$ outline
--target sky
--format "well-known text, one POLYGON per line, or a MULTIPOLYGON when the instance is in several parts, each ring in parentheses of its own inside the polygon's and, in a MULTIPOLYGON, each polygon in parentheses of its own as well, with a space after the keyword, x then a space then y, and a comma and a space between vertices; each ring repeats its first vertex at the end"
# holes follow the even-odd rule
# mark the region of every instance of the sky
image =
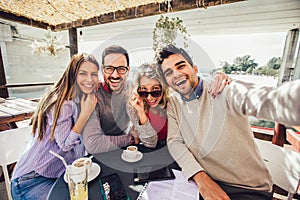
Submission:
POLYGON ((249 55, 261 66, 265 65, 272 57, 282 57, 285 41, 286 33, 268 33, 262 34, 256 34, 226 35, 196 37, 193 38, 208 54, 216 65, 219 65, 220 61, 226 61, 232 64, 234 59, 239 56, 249 55))
MULTIPOLYGON (((273 57, 282 57, 286 37, 286 33, 260 33, 255 34, 228 35, 198 36, 190 37, 190 42, 187 50, 191 56, 194 62, 199 68, 201 73, 207 73, 213 69, 221 67, 220 62, 225 61, 231 64, 236 57, 241 57, 245 55, 250 55, 250 58, 255 60, 258 64, 258 66, 263 66, 273 57)), ((107 41, 79 42, 79 52, 85 52, 92 53, 101 64, 101 53, 104 48, 112 44, 117 44, 122 46, 128 50, 131 62, 130 66, 138 66, 145 62, 149 62, 153 59, 152 38, 139 38, 118 40, 115 36, 107 41)), ((178 46, 183 45, 182 41, 177 41, 178 46)), ((132 34, 127 32, 128 35, 132 34)))

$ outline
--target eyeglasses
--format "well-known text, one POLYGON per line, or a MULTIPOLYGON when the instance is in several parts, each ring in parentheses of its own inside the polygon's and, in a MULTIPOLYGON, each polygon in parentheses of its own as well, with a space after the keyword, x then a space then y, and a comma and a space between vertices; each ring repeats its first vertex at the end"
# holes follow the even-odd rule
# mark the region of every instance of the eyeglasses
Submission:
POLYGON ((128 67, 124 66, 120 66, 116 67, 108 65, 107 66, 103 66, 104 70, 104 72, 108 74, 112 74, 116 69, 118 73, 122 75, 126 73, 128 71, 128 67))
POLYGON ((143 98, 147 98, 149 94, 153 97, 156 98, 161 96, 162 95, 162 91, 160 90, 156 90, 158 91, 153 91, 149 92, 145 91, 138 91, 139 96, 143 98))

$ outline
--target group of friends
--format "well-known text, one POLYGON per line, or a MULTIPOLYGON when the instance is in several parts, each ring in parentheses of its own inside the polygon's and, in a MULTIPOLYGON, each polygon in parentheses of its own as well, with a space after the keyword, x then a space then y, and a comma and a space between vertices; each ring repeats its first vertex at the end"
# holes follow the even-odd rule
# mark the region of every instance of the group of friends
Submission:
POLYGON ((14 200, 25 199, 29 200, 46 199, 47 195, 57 178, 63 174, 65 170, 63 163, 48 151, 52 150, 62 156, 68 164, 87 153, 94 154, 110 151, 130 145, 142 143, 145 147, 154 148, 167 146, 171 155, 181 168, 186 178, 194 181, 197 185, 202 199, 272 199, 272 179, 256 146, 248 120, 248 116, 253 116, 291 125, 300 125, 300 80, 288 82, 279 87, 260 87, 254 84, 231 79, 225 74, 221 72, 215 73, 211 84, 199 76, 198 68, 184 49, 169 45, 162 49, 156 61, 150 64, 145 63, 137 68, 133 82, 127 79, 130 69, 129 56, 127 50, 120 46, 112 45, 103 50, 101 66, 91 54, 81 53, 73 56, 64 73, 55 85, 40 101, 37 109, 32 119, 32 130, 34 138, 18 162, 13 173, 11 185, 12 196, 14 200), (101 70, 104 81, 99 83, 98 70, 101 70))

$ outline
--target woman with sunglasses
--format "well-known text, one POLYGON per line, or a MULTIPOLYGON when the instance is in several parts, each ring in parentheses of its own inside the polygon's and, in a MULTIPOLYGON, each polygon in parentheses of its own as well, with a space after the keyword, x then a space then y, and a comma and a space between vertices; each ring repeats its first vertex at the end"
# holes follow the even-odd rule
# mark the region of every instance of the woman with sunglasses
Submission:
POLYGON ((139 139, 143 142, 144 146, 153 148, 157 146, 163 146, 166 144, 167 132, 167 124, 166 107, 168 95, 168 88, 160 78, 158 73, 156 69, 158 67, 154 64, 144 64, 137 68, 134 80, 134 83, 136 87, 133 91, 131 96, 127 108, 130 119, 139 135, 139 139))
MULTIPOLYGON (((137 68, 134 80, 134 83, 136 87, 133 91, 131 96, 127 107, 127 111, 134 128, 138 133, 139 139, 143 142, 144 146, 153 148, 156 147, 161 147, 166 145, 167 131, 167 122, 166 107, 168 99, 169 93, 169 89, 161 79, 157 70, 157 64, 144 64, 137 68)), ((210 87, 209 92, 213 98, 218 94, 221 93, 225 86, 230 83, 231 79, 227 75, 222 72, 215 72, 210 87)))

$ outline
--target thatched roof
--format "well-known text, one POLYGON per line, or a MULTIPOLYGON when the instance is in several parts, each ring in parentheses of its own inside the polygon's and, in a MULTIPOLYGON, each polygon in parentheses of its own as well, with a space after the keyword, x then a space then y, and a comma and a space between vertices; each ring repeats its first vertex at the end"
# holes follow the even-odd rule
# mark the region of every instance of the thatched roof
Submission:
POLYGON ((176 11, 216 5, 235 2, 243 0, 0 0, 0 18, 9 19, 7 20, 15 21, 41 28, 50 28, 55 31, 106 23, 128 19, 153 15, 171 11, 176 11))

